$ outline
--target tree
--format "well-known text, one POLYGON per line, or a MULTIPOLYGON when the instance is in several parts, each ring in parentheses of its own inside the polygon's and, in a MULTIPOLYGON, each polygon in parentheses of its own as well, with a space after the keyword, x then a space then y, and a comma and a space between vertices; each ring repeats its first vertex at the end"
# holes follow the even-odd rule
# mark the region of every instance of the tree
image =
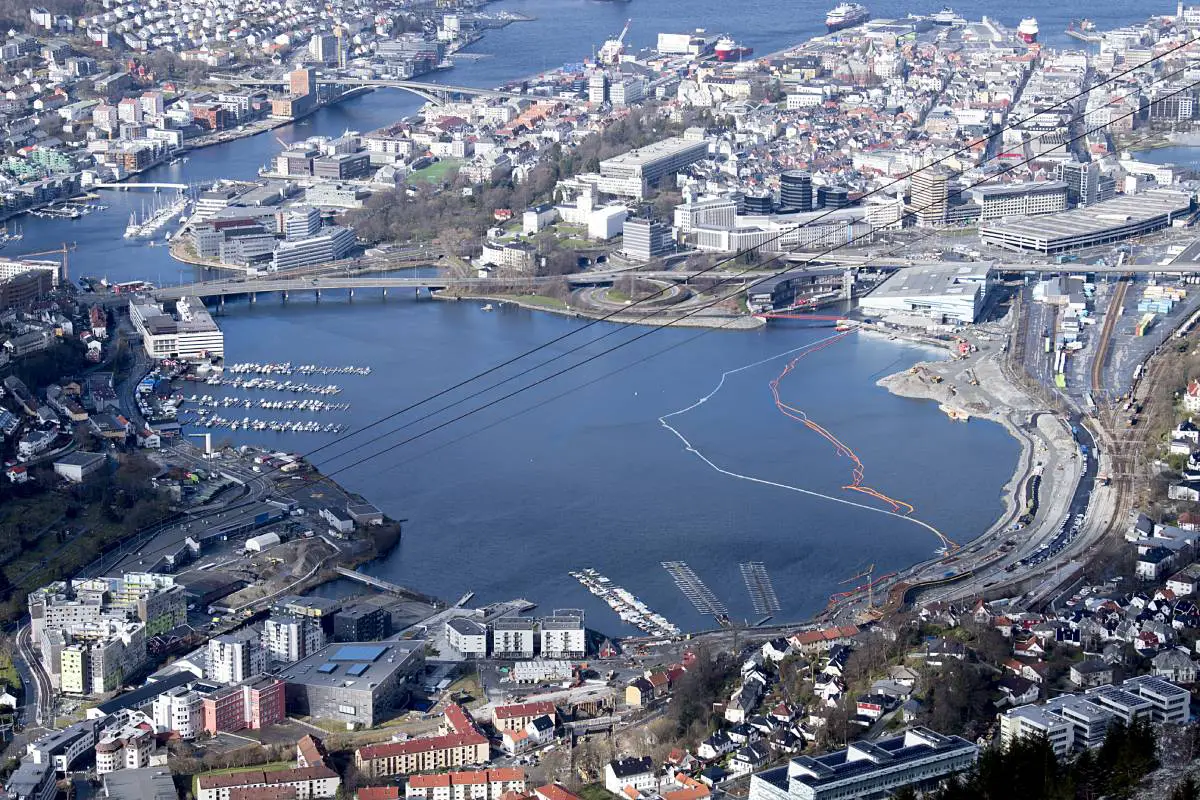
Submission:
POLYGON ((1170 800, 1200 800, 1200 792, 1194 779, 1189 775, 1185 780, 1175 786, 1172 791, 1170 796, 1170 800))

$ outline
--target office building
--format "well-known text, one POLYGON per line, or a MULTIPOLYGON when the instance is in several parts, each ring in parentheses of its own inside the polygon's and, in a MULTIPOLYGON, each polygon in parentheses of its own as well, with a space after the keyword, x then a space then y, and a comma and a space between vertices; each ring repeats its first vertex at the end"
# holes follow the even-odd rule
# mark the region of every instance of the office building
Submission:
POLYGON ((205 678, 219 684, 230 685, 240 683, 263 673, 266 665, 265 656, 259 633, 251 629, 242 629, 233 633, 215 637, 208 641, 206 651, 205 678))
POLYGON ((407 699, 410 684, 417 679, 424 667, 423 645, 419 640, 381 643, 363 642, 331 644, 305 659, 280 670, 279 676, 286 684, 286 704, 289 712, 335 721, 370 726, 375 725, 388 711, 402 706, 407 699))
POLYGON ((623 224, 623 240, 622 251, 630 258, 646 261, 663 255, 671 251, 673 243, 668 226, 661 222, 642 218, 626 218, 623 224))
POLYGON ((787 170, 780 175, 780 206, 781 210, 808 212, 813 210, 813 192, 812 177, 810 173, 800 170, 787 170))
POLYGON ((282 222, 280 227, 287 241, 297 241, 317 235, 321 227, 321 219, 319 210, 310 206, 293 206, 282 212, 282 222))
POLYGON ((533 657, 535 650, 535 620, 513 616, 503 616, 491 623, 492 637, 492 653, 494 658, 509 659, 528 659, 533 657))
POLYGON ((367 177, 371 172, 370 155, 364 151, 360 153, 342 153, 315 158, 312 162, 312 173, 315 178, 327 180, 349 180, 367 177))
POLYGON ((1065 211, 1068 206, 1068 185, 1062 181, 1038 181, 976 187, 971 190, 972 197, 980 207, 980 219, 984 221, 1012 216, 1032 216, 1065 211))
POLYGON ((262 635, 262 646, 268 663, 288 664, 297 661, 320 649, 325 643, 325 636, 318 621, 311 618, 293 616, 273 615, 264 620, 262 635))
POLYGON ((339 642, 374 641, 384 639, 392 634, 392 624, 391 613, 383 607, 363 604, 356 604, 342 609, 334 616, 334 640, 339 642))
POLYGON ((552 616, 541 618, 539 625, 541 657, 547 659, 580 659, 586 657, 587 645, 583 611, 575 609, 561 609, 554 611, 552 616))
POLYGON ((821 208, 833 210, 847 208, 850 206, 849 192, 845 187, 821 185, 817 190, 817 196, 816 205, 821 208))
POLYGON ((1057 755, 1063 756, 1079 750, 1099 747, 1103 744, 1110 725, 1117 721, 1128 725, 1139 719, 1159 723, 1181 724, 1189 718, 1190 691, 1168 681, 1150 676, 1139 676, 1127 680, 1119 686, 1107 685, 1096 687, 1079 694, 1060 695, 1043 704, 1022 706, 1008 710, 1000 718, 1001 743, 1007 745, 1021 737, 1034 735, 1046 737, 1057 755))
POLYGON ((1047 255, 1126 240, 1168 227, 1194 209, 1194 199, 1190 193, 1167 189, 1157 189, 1134 195, 1126 195, 1089 206, 1037 217, 1008 222, 994 221, 979 225, 980 242, 1008 250, 1041 252, 1047 255))
POLYGON ((643 99, 646 91, 646 81, 640 76, 621 77, 610 85, 608 91, 609 100, 614 108, 627 107, 643 99))
POLYGON ((286 717, 285 683, 276 677, 261 676, 244 682, 236 686, 222 688, 202 698, 202 728, 206 733, 231 732, 246 729, 258 730, 283 721, 286 717))
POLYGON ((93 752, 98 735, 97 720, 87 719, 69 726, 60 730, 52 731, 27 744, 26 753, 38 764, 52 764, 58 773, 65 774, 74 770, 76 763, 84 756, 93 752))
POLYGON ((846 749, 815 757, 802 756, 791 759, 788 765, 752 775, 748 800, 829 800, 885 798, 906 787, 918 790, 935 786, 949 776, 969 769, 978 758, 979 746, 958 736, 944 736, 924 727, 914 727, 901 734, 872 741, 854 741, 846 749))
POLYGON ((39 764, 26 757, 3 785, 9 800, 54 800, 57 794, 56 772, 53 765, 48 763, 39 764))
POLYGON ((649 187, 656 186, 664 178, 706 157, 708 152, 708 143, 702 139, 698 141, 684 137, 672 137, 600 162, 598 186, 601 192, 638 199, 642 199, 649 187))
POLYGON ((949 204, 949 189, 950 171, 943 167, 935 166, 918 171, 910 177, 910 207, 918 226, 938 226, 946 223, 949 204))
POLYGON ((607 99, 608 78, 606 73, 598 70, 592 73, 589 78, 588 87, 588 98, 589 102, 595 105, 602 105, 607 99))
POLYGON ((1067 185, 1068 201, 1071 205, 1090 206, 1112 198, 1112 193, 1101 188, 1102 178, 1101 165, 1097 162, 1086 162, 1071 161, 1059 163, 1056 168, 1056 176, 1058 181, 1067 185))
POLYGON ((461 657, 481 659, 487 656, 487 627, 481 623, 462 617, 455 617, 446 622, 446 634, 448 643, 461 657))
POLYGON ((216 324, 200 299, 195 297, 185 297, 176 301, 174 310, 168 313, 161 304, 133 301, 129 305, 130 318, 135 328, 142 338, 145 351, 151 358, 198 359, 224 355, 223 333, 216 324))
POLYGON ((96 794, 110 800, 177 800, 178 795, 171 772, 164 767, 140 769, 127 769, 109 773, 103 776, 103 794, 96 794))
POLYGON ((280 242, 274 251, 272 266, 273 270, 284 270, 321 264, 346 258, 353 249, 356 241, 355 235, 350 229, 338 226, 323 228, 321 234, 300 240, 280 242))
POLYGON ((731 228, 735 225, 737 206, 733 199, 722 197, 705 197, 681 204, 674 209, 674 225, 680 234, 687 234, 697 227, 731 228))

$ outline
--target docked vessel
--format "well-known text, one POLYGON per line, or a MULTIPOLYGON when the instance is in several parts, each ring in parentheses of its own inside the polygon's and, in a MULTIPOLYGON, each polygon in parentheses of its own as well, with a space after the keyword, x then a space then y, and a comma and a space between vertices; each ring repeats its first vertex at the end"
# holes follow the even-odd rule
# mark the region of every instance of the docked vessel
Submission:
POLYGON ((1101 41, 1102 37, 1096 30, 1095 24, 1090 20, 1085 18, 1080 20, 1072 20, 1069 24, 1065 32, 1069 36, 1088 43, 1097 43, 1101 41))
POLYGON ((828 12, 826 19, 826 27, 830 33, 864 23, 870 19, 870 13, 867 8, 857 3, 842 3, 828 12))
POLYGON ((1039 27, 1036 18, 1029 17, 1021 20, 1017 30, 1017 35, 1020 40, 1028 44, 1036 42, 1039 32, 1039 27))
POLYGON ((717 60, 722 62, 733 61, 737 61, 744 57, 752 56, 753 48, 741 45, 731 38, 727 36, 722 36, 717 42, 714 49, 714 54, 717 60))
POLYGON ((959 24, 965 24, 966 20, 955 12, 950 6, 944 6, 940 11, 930 16, 930 21, 937 25, 949 26, 959 24))

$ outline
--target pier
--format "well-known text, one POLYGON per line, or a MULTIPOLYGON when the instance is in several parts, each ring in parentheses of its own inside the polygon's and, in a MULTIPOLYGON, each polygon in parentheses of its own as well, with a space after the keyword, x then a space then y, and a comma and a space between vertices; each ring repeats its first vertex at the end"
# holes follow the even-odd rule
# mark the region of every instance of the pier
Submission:
POLYGON ((337 567, 335 570, 340 576, 354 580, 376 589, 431 605, 441 605, 437 599, 427 595, 387 581, 342 567, 337 567))

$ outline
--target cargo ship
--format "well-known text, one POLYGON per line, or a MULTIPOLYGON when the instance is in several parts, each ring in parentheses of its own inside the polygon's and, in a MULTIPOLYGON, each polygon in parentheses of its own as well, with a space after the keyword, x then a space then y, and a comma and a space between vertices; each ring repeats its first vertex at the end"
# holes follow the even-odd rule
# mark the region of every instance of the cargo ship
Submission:
POLYGON ((753 48, 741 45, 728 36, 719 38, 714 48, 714 54, 717 60, 722 62, 737 61, 753 54, 753 48))
POLYGON ((1019 39, 1027 44, 1032 44, 1036 42, 1039 32, 1039 27, 1036 18, 1031 17, 1022 19, 1017 29, 1017 35, 1019 39))
POLYGON ((857 3, 842 3, 828 12, 826 19, 826 27, 830 33, 861 24, 870 19, 870 13, 867 8, 857 3))

